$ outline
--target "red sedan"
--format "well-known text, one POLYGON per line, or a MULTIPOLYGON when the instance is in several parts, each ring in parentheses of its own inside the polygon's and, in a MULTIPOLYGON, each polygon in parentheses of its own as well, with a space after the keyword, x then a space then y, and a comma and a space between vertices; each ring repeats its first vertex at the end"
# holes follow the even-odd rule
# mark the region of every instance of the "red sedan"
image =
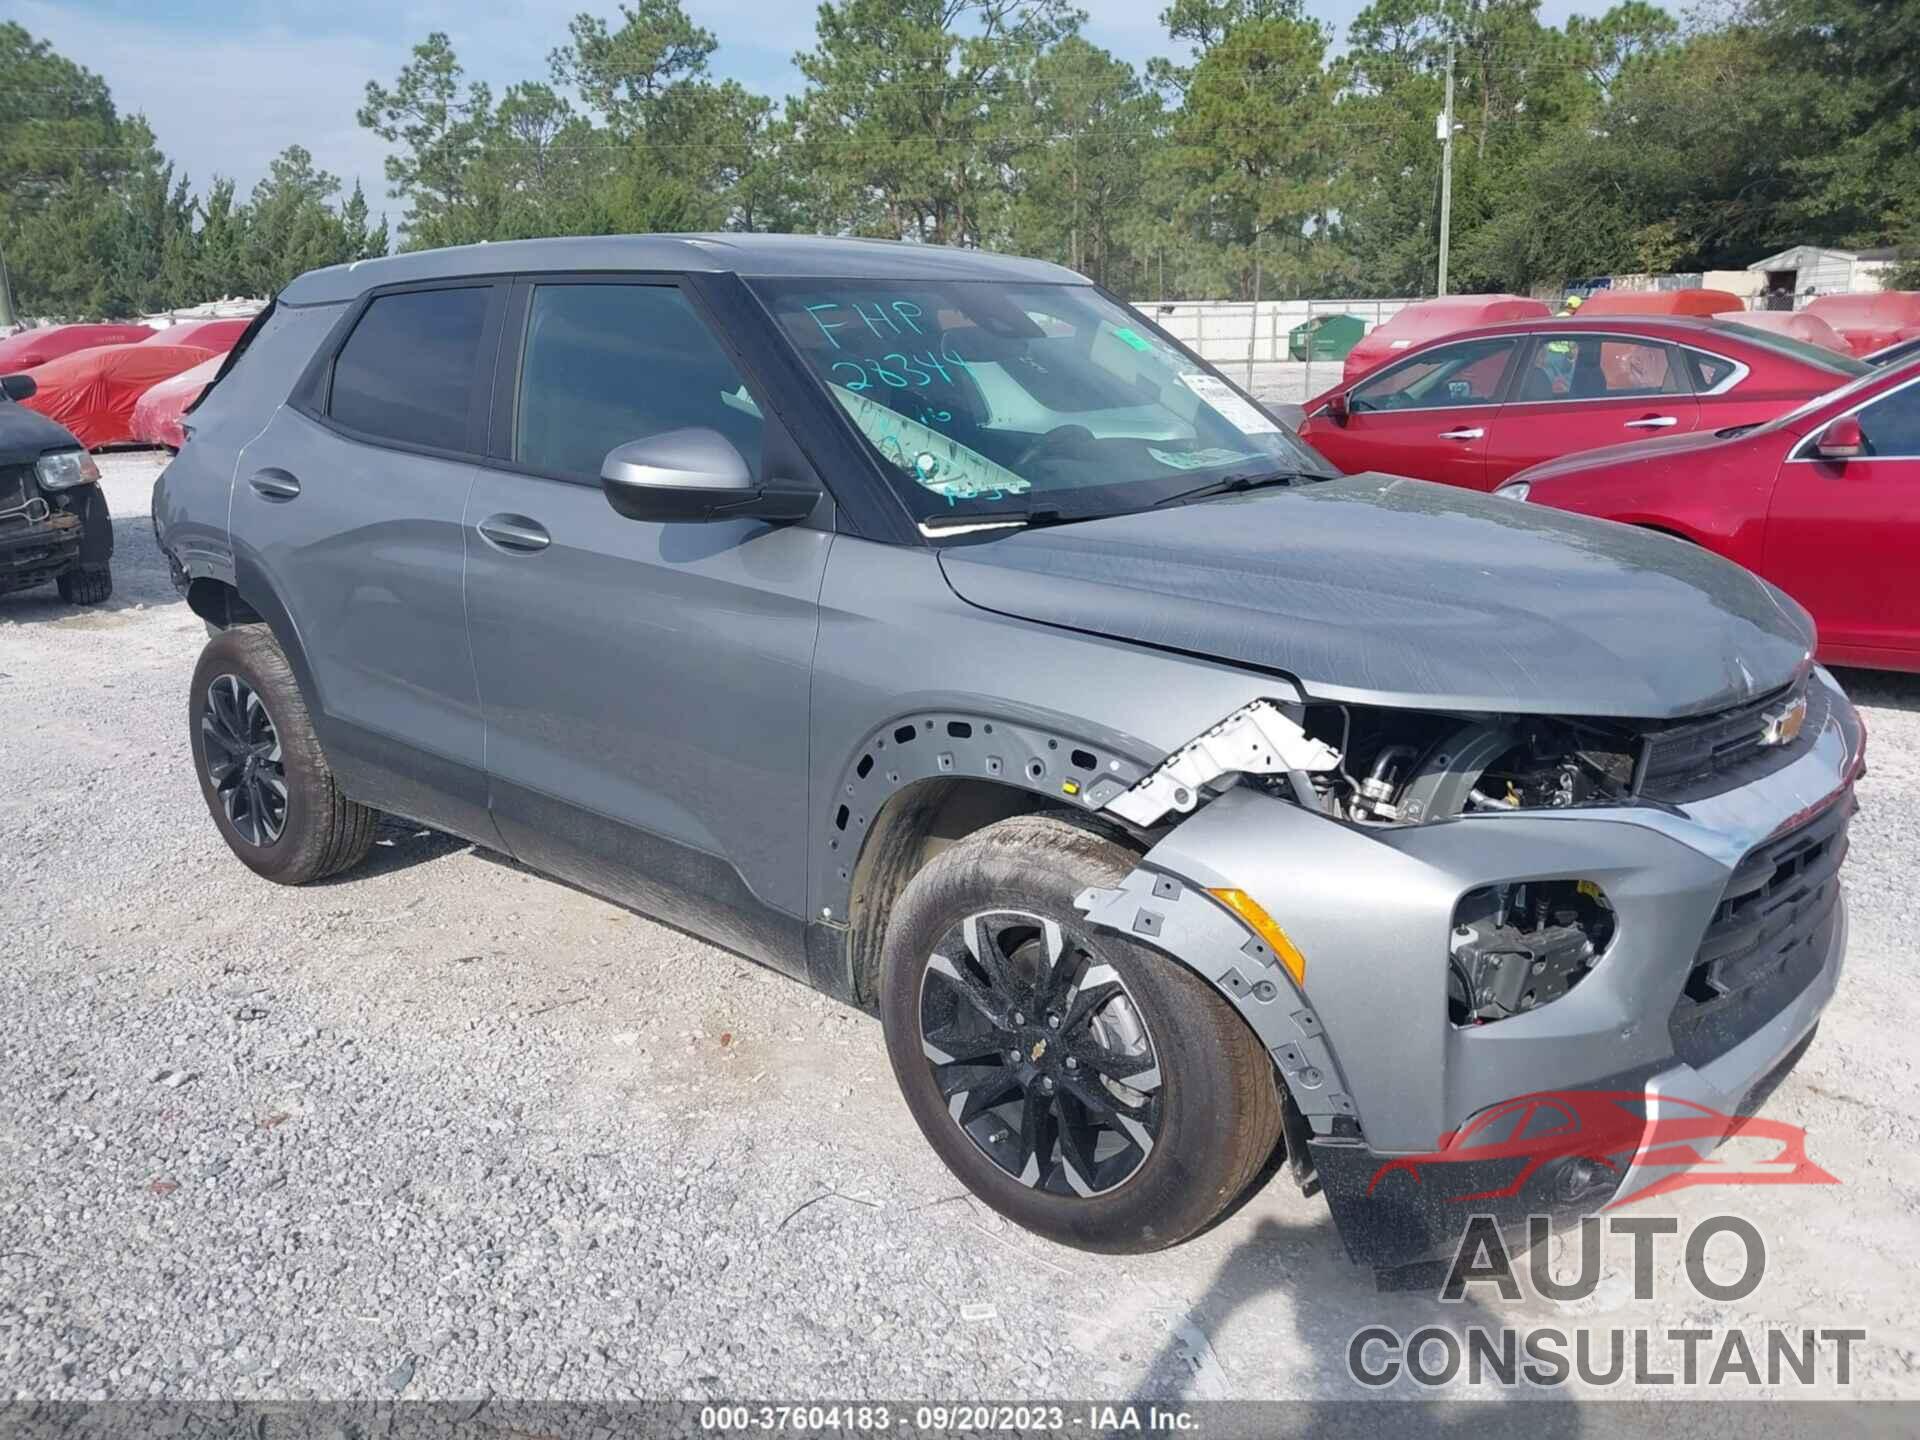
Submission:
POLYGON ((1428 342, 1403 357, 1309 401, 1299 433, 1337 466, 1348 472, 1374 470, 1489 491, 1529 465, 1649 434, 1705 431, 1768 420, 1860 374, 1862 362, 1788 337, 1718 320, 1675 317, 1563 317, 1483 326, 1428 342))
POLYGON ((1500 494, 1671 533, 1715 551, 1771 580, 1809 609, 1819 625, 1821 658, 1837 664, 1920 671, 1920 394, 1920 362, 1876 370, 1767 424, 1617 446, 1561 459, 1525 471, 1500 494))

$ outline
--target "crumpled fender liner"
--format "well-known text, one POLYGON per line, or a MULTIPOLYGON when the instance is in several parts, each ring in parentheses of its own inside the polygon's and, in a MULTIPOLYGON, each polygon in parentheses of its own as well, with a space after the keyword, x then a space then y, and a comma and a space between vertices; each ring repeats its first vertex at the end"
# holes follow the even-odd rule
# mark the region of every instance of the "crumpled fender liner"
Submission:
POLYGON ((1143 866, 1134 870, 1115 888, 1088 888, 1074 902, 1094 927, 1107 929, 1161 951, 1214 984, 1269 1050, 1295 1102, 1317 1135, 1356 1131, 1358 1112, 1321 1021, 1271 947, 1204 889, 1171 873, 1143 866))

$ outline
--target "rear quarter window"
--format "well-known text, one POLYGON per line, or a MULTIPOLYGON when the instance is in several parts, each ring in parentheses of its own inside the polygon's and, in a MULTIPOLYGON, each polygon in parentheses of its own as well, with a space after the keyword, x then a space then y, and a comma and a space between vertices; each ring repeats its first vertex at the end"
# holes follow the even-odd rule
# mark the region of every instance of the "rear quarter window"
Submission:
POLYGON ((370 438, 439 450, 470 449, 472 411, 490 288, 482 286, 395 293, 376 297, 362 314, 335 361, 328 413, 337 424, 370 438))

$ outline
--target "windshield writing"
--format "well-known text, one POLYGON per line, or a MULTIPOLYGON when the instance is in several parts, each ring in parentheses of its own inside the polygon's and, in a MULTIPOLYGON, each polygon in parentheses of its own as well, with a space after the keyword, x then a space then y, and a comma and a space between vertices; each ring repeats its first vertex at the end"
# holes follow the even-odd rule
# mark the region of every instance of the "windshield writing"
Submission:
POLYGON ((786 334, 880 456, 916 516, 1044 507, 1072 515, 1141 508, 1218 473, 1270 470, 1332 474, 1324 462, 1250 400, 1179 347, 1147 332, 1134 313, 1083 285, 1008 285, 976 281, 880 283, 825 280, 755 282, 786 334))

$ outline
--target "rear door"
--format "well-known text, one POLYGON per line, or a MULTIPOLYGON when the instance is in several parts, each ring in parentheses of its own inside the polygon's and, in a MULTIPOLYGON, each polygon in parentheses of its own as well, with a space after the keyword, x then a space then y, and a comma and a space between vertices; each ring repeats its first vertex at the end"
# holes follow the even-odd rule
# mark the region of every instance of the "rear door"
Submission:
POLYGON ((1823 460, 1811 453, 1820 431, 1796 446, 1780 469, 1767 522, 1764 573, 1809 609, 1819 624, 1822 655, 1839 663, 1909 666, 1920 653, 1920 483, 1920 377, 1851 411, 1866 437, 1869 454, 1850 460, 1823 460))
POLYGON ((1665 341, 1626 334, 1567 332, 1534 335, 1507 401, 1492 420, 1486 467, 1487 488, 1493 488, 1529 466, 1565 455, 1660 435, 1688 432, 1697 427, 1700 411, 1683 353, 1665 341))
POLYGON ((788 970, 800 969, 806 870, 809 697, 819 593, 832 535, 823 525, 734 520, 662 523, 628 519, 613 511, 598 481, 603 459, 616 446, 689 426, 718 430, 758 474, 798 475, 805 462, 769 408, 743 357, 723 340, 692 292, 671 280, 554 278, 519 283, 507 321, 490 470, 475 485, 466 514, 467 606, 485 723, 487 767, 495 822, 514 856, 788 970))
POLYGON ((355 310, 304 376, 294 398, 240 454, 231 503, 236 575, 240 590, 260 604, 278 603, 306 658, 315 727, 348 794, 368 803, 485 843, 496 843, 486 814, 481 719, 463 605, 464 513, 486 440, 488 407, 505 285, 468 280, 380 291, 355 310))
POLYGON ((1371 470, 1477 489, 1486 488, 1487 436, 1521 337, 1498 335, 1427 348, 1368 377, 1348 392, 1349 413, 1343 426, 1321 413, 1303 433, 1322 454, 1348 473, 1371 470))

